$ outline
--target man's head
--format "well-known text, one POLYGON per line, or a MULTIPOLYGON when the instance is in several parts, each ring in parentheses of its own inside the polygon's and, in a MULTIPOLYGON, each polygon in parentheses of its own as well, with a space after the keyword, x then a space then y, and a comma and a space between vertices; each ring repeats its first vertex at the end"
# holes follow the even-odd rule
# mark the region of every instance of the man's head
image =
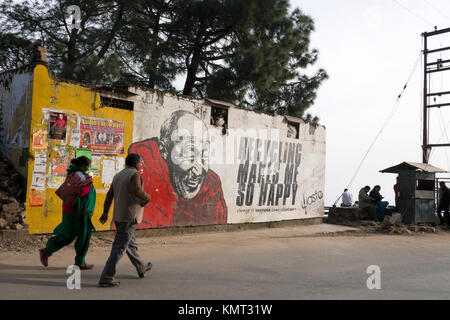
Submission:
POLYGON ((168 165, 172 185, 176 193, 180 196, 186 199, 192 199, 197 195, 201 188, 209 170, 209 140, 207 134, 207 128, 203 121, 190 112, 180 110, 173 113, 164 123, 161 128, 160 137, 160 149, 161 155, 168 165))
POLYGON ((364 186, 364 190, 366 193, 370 191, 371 189, 371 187, 370 186, 366 186, 365 188, 364 186))
POLYGON ((446 187, 446 186, 445 182, 441 181, 439 184, 441 189, 445 189, 446 187))
POLYGON ((344 192, 347 192, 348 190, 349 189, 345 189, 344 192))
POLYGON ((378 192, 381 190, 381 186, 378 185, 374 187, 374 190, 378 192))
POLYGON ((139 172, 141 163, 141 157, 137 154, 129 154, 126 158, 125 162, 126 166, 132 167, 138 170, 139 172))

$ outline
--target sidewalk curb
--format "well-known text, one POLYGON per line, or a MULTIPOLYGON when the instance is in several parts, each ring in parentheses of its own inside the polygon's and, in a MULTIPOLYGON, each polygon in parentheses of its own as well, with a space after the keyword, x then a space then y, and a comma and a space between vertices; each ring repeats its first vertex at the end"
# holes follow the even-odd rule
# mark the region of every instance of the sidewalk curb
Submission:
MULTIPOLYGON (((217 232, 217 233, 242 231, 264 229, 289 227, 303 225, 316 225, 323 224, 323 217, 304 219, 292 220, 288 220, 273 222, 236 224, 201 226, 185 227, 173 227, 158 229, 154 229, 136 230, 136 237, 154 237, 175 236, 192 234, 217 232)), ((115 231, 100 231, 95 234, 111 238, 115 237, 115 231)))
POLYGON ((29 233, 28 229, 23 229, 21 230, 0 230, 0 241, 11 240, 21 240, 30 239, 31 237, 29 233))
MULTIPOLYGON (((288 220, 272 222, 238 224, 216 225, 203 226, 181 227, 174 227, 155 229, 136 230, 136 237, 152 237, 175 236, 201 233, 222 232, 233 232, 249 230, 254 230, 290 227, 304 225, 316 225, 323 224, 324 217, 315 218, 292 220, 288 220)), ((28 229, 21 230, 0 230, 0 241, 11 240, 23 240, 30 239, 34 236, 48 235, 46 234, 36 234, 30 235, 28 229)), ((115 237, 115 231, 99 231, 94 233, 94 235, 110 238, 115 237)))

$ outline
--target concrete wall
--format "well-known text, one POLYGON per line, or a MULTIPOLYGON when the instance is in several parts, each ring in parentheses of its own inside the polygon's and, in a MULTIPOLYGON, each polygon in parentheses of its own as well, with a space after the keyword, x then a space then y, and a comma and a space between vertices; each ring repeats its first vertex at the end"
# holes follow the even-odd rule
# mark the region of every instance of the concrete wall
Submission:
POLYGON ((27 201, 27 218, 31 233, 50 233, 61 222, 62 202, 54 193, 63 180, 70 159, 86 152, 93 158, 92 172, 97 193, 97 206, 92 220, 97 230, 111 230, 111 220, 101 226, 98 221, 103 209, 104 199, 113 175, 123 168, 125 155, 130 151, 142 155, 142 175, 145 189, 153 198, 144 210, 144 222, 138 225, 138 229, 266 222, 323 217, 324 210, 325 148, 325 128, 301 123, 299 127, 299 139, 287 138, 288 124, 284 117, 276 117, 232 107, 228 109, 228 131, 224 133, 222 129, 211 124, 211 102, 136 87, 128 89, 136 95, 120 97, 88 87, 51 78, 43 65, 37 65, 32 76, 33 89, 31 121, 29 131, 29 146, 27 201), (100 95, 126 99, 134 101, 134 111, 100 106, 100 95), (99 146, 92 143, 103 129, 114 137, 113 149, 105 142, 99 146), (122 142, 116 145, 117 138, 122 142))
MULTIPOLYGON (((129 151, 141 154, 145 158, 142 173, 146 190, 155 201, 144 210, 144 222, 140 227, 158 227, 234 223, 263 222, 322 217, 324 209, 325 153, 325 128, 321 126, 314 127, 304 123, 300 124, 299 139, 286 138, 288 127, 285 118, 280 116, 274 117, 268 115, 231 107, 228 112, 228 132, 224 136, 221 130, 210 124, 211 106, 207 101, 148 90, 135 89, 136 96, 133 136, 133 144, 129 151), (207 150, 208 159, 199 158, 190 163, 175 164, 171 156, 174 151, 169 149, 169 155, 164 156, 167 143, 161 143, 161 127, 170 126, 167 121, 177 122, 189 135, 198 137, 198 155, 207 150), (181 110, 186 111, 182 118, 172 117, 181 110), (207 131, 207 138, 200 136, 207 131)), ((182 140, 171 146, 182 145, 182 140)), ((171 132, 177 127, 173 124, 171 132)), ((178 138, 174 135, 169 140, 178 138)))
POLYGON ((27 173, 27 154, 29 143, 29 139, 31 112, 32 82, 32 74, 28 73, 20 74, 9 73, 0 75, 0 103, 1 121, 0 125, 1 129, 0 134, 0 152, 10 160, 18 171, 25 177, 27 173))
POLYGON ((50 78, 47 67, 39 65, 34 69, 33 84, 32 113, 29 152, 27 194, 27 220, 30 226, 30 233, 52 233, 55 227, 62 221, 62 202, 55 194, 56 189, 64 180, 66 170, 70 160, 82 152, 85 146, 83 124, 95 121, 100 125, 107 123, 112 128, 118 123, 123 125, 123 147, 114 154, 96 154, 92 151, 93 165, 98 170, 94 171, 94 183, 97 193, 97 204, 92 221, 97 230, 110 230, 112 215, 107 225, 101 225, 98 221, 103 209, 103 204, 109 185, 106 177, 123 168, 125 153, 132 141, 133 123, 133 111, 100 107, 100 94, 91 88, 50 78), (64 136, 59 136, 51 129, 55 123, 55 117, 59 114, 63 114, 65 125, 64 136))

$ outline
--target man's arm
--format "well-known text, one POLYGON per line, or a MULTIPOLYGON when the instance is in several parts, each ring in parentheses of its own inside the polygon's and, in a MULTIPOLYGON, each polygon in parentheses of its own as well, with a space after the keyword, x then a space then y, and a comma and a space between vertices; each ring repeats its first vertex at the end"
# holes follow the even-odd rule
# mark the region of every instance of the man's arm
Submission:
POLYGON ((138 172, 132 177, 131 182, 131 186, 130 190, 132 194, 133 194, 137 197, 140 202, 140 206, 144 206, 151 200, 150 195, 145 192, 142 187, 142 179, 139 173, 138 172))
POLYGON ((100 221, 103 225, 108 219, 108 214, 114 198, 114 194, 113 185, 112 183, 109 190, 108 190, 104 204, 104 208, 102 216, 100 217, 100 221))

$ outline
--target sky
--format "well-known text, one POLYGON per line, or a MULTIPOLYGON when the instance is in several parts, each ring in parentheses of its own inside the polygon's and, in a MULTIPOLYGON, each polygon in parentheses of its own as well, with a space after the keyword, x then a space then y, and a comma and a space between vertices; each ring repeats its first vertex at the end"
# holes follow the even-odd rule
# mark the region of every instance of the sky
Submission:
MULTIPOLYGON (((297 7, 315 20, 315 30, 311 38, 311 47, 319 50, 320 56, 313 69, 321 67, 327 70, 330 77, 320 88, 314 106, 306 111, 320 117, 320 123, 327 128, 327 140, 325 206, 332 205, 350 182, 364 156, 388 117, 395 110, 393 117, 374 145, 349 189, 356 201, 359 190, 366 185, 380 185, 382 194, 389 203, 394 203, 393 187, 397 175, 378 173, 383 169, 399 164, 404 161, 422 162, 422 111, 423 65, 421 56, 423 32, 450 27, 450 1, 441 0, 291 0, 292 9, 297 7), (407 89, 394 110, 396 99, 410 77, 407 89)), ((430 116, 430 143, 447 143, 450 135, 450 107, 432 110, 430 116)), ((430 160, 431 164, 450 171, 450 148, 434 149, 430 160)), ((445 75, 434 76, 431 80, 432 90, 450 91, 450 71, 445 75)), ((430 47, 450 46, 450 34, 432 41, 430 47)), ((439 98, 436 103, 450 101, 450 96, 439 98)), ((435 56, 434 60, 440 57, 450 60, 449 56, 435 56)))

